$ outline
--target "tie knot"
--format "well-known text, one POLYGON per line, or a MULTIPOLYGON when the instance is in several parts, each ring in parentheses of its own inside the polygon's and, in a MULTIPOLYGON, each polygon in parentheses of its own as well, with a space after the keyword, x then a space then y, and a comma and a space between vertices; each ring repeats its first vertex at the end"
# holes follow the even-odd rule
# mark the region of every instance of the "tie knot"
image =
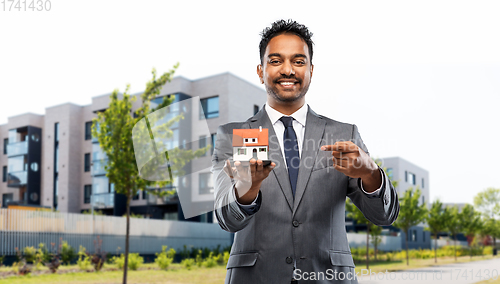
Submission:
POLYGON ((286 128, 287 127, 293 127, 293 119, 294 121, 293 117, 286 116, 282 116, 280 119, 286 128))

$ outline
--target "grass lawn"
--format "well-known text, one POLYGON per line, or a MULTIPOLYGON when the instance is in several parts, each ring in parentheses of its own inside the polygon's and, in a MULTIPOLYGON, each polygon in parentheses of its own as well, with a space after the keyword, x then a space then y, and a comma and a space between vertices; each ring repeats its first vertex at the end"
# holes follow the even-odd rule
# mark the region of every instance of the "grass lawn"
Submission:
MULTIPOLYGON (((217 283, 223 283, 226 271, 225 266, 219 266, 212 268, 201 268, 195 267, 189 271, 184 268, 179 264, 172 264, 167 271, 159 271, 154 263, 141 265, 140 271, 128 271, 128 283, 142 283, 191 284, 202 283, 206 284, 217 283)), ((71 266, 63 266, 58 271, 67 271, 66 273, 20 276, 6 276, 6 273, 12 271, 12 267, 4 267, 0 268, 0 274, 8 278, 0 279, 0 283, 25 284, 79 283, 83 284, 112 283, 122 283, 123 271, 105 271, 97 273, 91 272, 72 272, 79 270, 75 264, 71 266)), ((396 271, 444 264, 455 263, 454 257, 443 257, 438 259, 438 263, 434 264, 434 259, 416 259, 410 260, 410 265, 406 266, 406 260, 401 261, 370 263, 370 268, 372 272, 396 271)), ((363 263, 356 263, 356 272, 366 268, 364 261, 363 263)), ((481 257, 472 257, 472 261, 492 259, 492 256, 481 257)), ((458 262, 467 262, 471 260, 469 256, 458 257, 458 262)), ((482 283, 492 284, 500 284, 500 280, 482 283)), ((105 265, 105 269, 113 269, 115 265, 105 265)), ((42 268, 43 272, 47 268, 42 268)))

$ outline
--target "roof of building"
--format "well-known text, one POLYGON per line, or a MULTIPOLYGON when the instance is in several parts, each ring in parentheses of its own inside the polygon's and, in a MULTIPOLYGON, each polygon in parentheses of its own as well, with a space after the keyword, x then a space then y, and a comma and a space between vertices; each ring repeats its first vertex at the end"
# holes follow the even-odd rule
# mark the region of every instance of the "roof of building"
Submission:
POLYGON ((252 146, 268 146, 268 129, 233 129, 233 144, 232 142, 233 147, 252 146), (245 144, 244 142, 244 138, 257 138, 257 143, 249 143, 245 144))

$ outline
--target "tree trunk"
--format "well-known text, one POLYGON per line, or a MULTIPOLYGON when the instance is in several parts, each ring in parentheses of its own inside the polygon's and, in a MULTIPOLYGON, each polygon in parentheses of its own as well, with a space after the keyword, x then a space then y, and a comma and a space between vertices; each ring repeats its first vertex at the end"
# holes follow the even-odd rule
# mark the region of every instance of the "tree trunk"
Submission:
POLYGON ((408 244, 409 232, 409 228, 406 232, 405 245, 406 243, 406 254, 407 262, 407 266, 409 266, 409 253, 408 244))
POLYGON ((435 254, 435 263, 437 263, 437 238, 438 234, 436 232, 435 237, 435 246, 434 250, 435 254))
POLYGON ((455 261, 457 261, 457 257, 456 248, 457 250, 456 245, 456 234, 454 234, 454 249, 455 261))
MULTIPOLYGON (((374 259, 376 263, 377 261, 377 249, 378 245, 377 241, 379 240, 375 239, 374 246, 374 259)), ((378 236, 374 237, 377 238, 377 237, 378 236)))
POLYGON ((492 244, 493 248, 492 253, 494 256, 494 252, 496 247, 496 238, 494 235, 493 240, 493 246, 492 244))
POLYGON ((366 269, 369 269, 369 226, 367 223, 367 231, 366 248, 366 269))
POLYGON ((126 217, 126 228, 125 249, 124 268, 123 279, 123 284, 126 284, 127 282, 128 261, 129 249, 129 242, 130 222, 130 203, 131 195, 130 190, 127 195, 127 199, 126 208, 127 212, 126 217))

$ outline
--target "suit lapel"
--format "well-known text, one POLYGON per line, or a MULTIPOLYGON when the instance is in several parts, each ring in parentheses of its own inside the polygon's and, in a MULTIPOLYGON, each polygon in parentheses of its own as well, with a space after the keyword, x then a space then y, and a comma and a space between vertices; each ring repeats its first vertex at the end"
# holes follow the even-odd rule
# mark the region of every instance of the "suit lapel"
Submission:
POLYGON ((302 147, 301 159, 298 176, 294 206, 293 207, 293 213, 294 215, 303 196, 315 162, 319 150, 320 140, 323 136, 326 122, 309 108, 308 111, 304 136, 302 147))
MULTIPOLYGON (((272 124, 265 110, 265 105, 254 117, 250 118, 249 122, 250 128, 257 129, 260 125, 263 128, 267 128, 269 132, 269 156, 271 160, 276 163, 276 167, 274 168, 272 172, 275 176, 280 187, 286 199, 291 211, 293 207, 294 200, 289 179, 288 173, 285 167, 285 164, 280 146, 272 124)), ((300 169, 299 171, 299 181, 300 179, 300 169)))

